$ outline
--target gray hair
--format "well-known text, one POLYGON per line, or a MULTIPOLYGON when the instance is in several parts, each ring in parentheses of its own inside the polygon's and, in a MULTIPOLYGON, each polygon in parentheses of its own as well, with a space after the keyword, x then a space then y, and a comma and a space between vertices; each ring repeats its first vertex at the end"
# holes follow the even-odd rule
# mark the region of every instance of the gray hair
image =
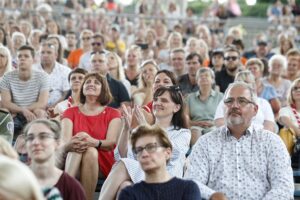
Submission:
POLYGON ((251 100, 253 102, 256 104, 257 104, 257 96, 253 89, 251 85, 241 81, 237 81, 235 82, 234 82, 230 84, 229 85, 224 94, 224 99, 225 99, 229 91, 233 88, 238 87, 242 87, 246 89, 250 92, 251 100))
POLYGON ((269 69, 270 68, 271 68, 273 64, 275 61, 279 61, 284 70, 287 68, 287 60, 285 56, 277 54, 277 55, 272 56, 268 62, 269 69))

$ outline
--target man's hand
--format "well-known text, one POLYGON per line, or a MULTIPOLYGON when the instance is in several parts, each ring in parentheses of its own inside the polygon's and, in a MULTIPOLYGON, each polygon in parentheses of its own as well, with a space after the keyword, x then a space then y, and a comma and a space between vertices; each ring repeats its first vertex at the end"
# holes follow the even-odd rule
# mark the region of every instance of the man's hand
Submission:
POLYGON ((28 122, 33 121, 35 118, 36 120, 36 118, 35 114, 28 109, 27 108, 23 108, 22 111, 23 116, 25 117, 28 122))
POLYGON ((224 193, 218 192, 217 192, 212 195, 211 196, 209 200, 228 200, 224 193))

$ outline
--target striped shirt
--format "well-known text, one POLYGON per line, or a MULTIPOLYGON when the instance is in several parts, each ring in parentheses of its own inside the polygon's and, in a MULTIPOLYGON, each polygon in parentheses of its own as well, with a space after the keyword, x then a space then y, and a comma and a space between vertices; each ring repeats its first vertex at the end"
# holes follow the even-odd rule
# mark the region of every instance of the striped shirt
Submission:
POLYGON ((45 72, 35 71, 37 70, 32 70, 32 74, 30 79, 26 81, 24 81, 19 79, 18 70, 14 70, 5 74, 0 84, 0 90, 3 91, 3 90, 10 91, 11 93, 12 102, 21 107, 27 107, 34 103, 38 101, 39 96, 40 92, 45 91, 45 90, 49 91, 49 83, 48 76, 45 72))

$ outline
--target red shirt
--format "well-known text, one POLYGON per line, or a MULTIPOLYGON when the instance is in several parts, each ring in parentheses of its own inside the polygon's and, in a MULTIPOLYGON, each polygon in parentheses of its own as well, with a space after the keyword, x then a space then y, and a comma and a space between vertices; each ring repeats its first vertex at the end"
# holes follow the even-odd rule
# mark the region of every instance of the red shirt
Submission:
MULTIPOLYGON (((109 107, 105 107, 103 111, 99 114, 94 116, 87 116, 81 112, 77 106, 68 109, 64 112, 63 117, 70 119, 73 123, 73 136, 80 132, 86 132, 92 137, 99 140, 105 140, 107 135, 107 130, 111 121, 115 118, 120 118, 121 116, 120 112, 113 108, 109 107)), ((105 151, 98 149, 98 159, 99 167, 102 173, 106 176, 110 173, 111 168, 115 161, 114 158, 114 154, 113 150, 109 151, 105 151)))

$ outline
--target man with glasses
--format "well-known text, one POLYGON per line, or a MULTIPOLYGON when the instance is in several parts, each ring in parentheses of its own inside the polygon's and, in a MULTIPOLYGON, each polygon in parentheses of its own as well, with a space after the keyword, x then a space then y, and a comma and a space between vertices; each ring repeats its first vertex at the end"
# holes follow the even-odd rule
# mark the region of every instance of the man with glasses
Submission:
POLYGON ((87 52, 81 56, 79 66, 79 68, 82 68, 88 71, 89 73, 91 70, 91 56, 93 52, 103 52, 107 53, 108 52, 104 49, 105 45, 105 40, 104 36, 99 33, 96 33, 92 38, 92 44, 91 42, 92 47, 92 51, 87 52))
POLYGON ((288 200, 293 199, 294 187, 290 158, 285 145, 277 135, 271 132, 258 127, 252 124, 252 118, 256 115, 258 108, 256 101, 256 97, 250 85, 242 82, 236 82, 229 85, 224 97, 225 125, 201 137, 194 146, 190 158, 190 164, 185 175, 186 178, 194 180, 199 186, 203 199, 220 200, 224 200, 229 199, 233 200, 242 199, 270 199, 288 200))
POLYGON ((216 84, 220 90, 220 92, 224 93, 230 83, 234 82, 235 75, 236 75, 239 70, 240 65, 240 54, 238 49, 234 46, 231 45, 226 48, 225 48, 224 52, 225 68, 224 68, 220 71, 216 73, 216 78, 215 76, 216 84))

